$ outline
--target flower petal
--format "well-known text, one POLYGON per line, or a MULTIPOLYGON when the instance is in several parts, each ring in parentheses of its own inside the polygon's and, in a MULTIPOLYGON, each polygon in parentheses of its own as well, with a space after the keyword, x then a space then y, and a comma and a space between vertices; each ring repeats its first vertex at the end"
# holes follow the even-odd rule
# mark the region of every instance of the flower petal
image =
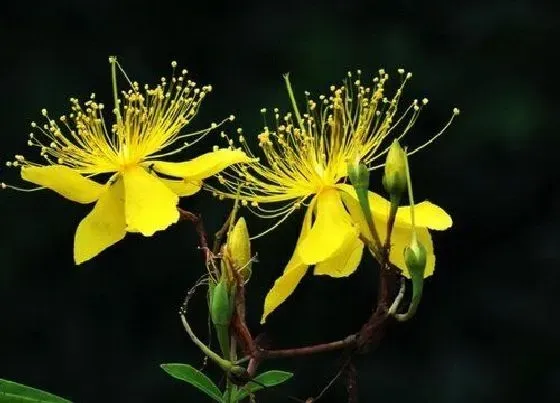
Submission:
POLYGON ((115 183, 107 187, 106 191, 101 194, 94 208, 80 223, 77 229, 74 240, 74 260, 78 265, 94 257, 102 251, 122 239, 123 239, 126 233, 126 227, 124 213, 124 186, 123 181, 120 177, 115 183))
POLYGON ((307 271, 308 266, 302 262, 300 257, 296 254, 294 255, 288 264, 282 276, 277 279, 265 298, 263 314, 261 320, 261 324, 265 322, 268 315, 287 299, 293 292, 307 271))
POLYGON ((335 278, 346 277, 353 273, 357 268, 361 260, 364 246, 362 242, 357 238, 356 238, 342 248, 340 252, 328 259, 316 264, 314 271, 314 275, 327 275, 335 278))
POLYGON ((61 165, 51 165, 47 166, 27 166, 21 168, 21 177, 25 180, 52 190, 60 194, 69 200, 85 204, 95 202, 104 190, 104 185, 100 184, 81 175, 67 166, 61 165))
POLYGON ((311 224, 314 206, 315 208, 316 197, 311 202, 307 209, 298 241, 296 245, 296 250, 287 265, 282 276, 277 279, 265 298, 264 311, 261 319, 261 323, 265 322, 268 315, 272 312, 292 294, 296 287, 303 277, 309 265, 304 264, 297 253, 297 250, 300 240, 306 237, 311 228, 311 224))
POLYGON ((167 187, 180 197, 192 195, 196 193, 201 189, 202 185, 203 184, 199 181, 171 180, 169 179, 159 178, 167 187))
POLYGON ((309 265, 315 264, 328 258, 335 255, 345 244, 354 241, 358 236, 358 229, 353 226, 349 215, 344 208, 339 193, 336 189, 330 189, 322 192, 317 196, 317 201, 316 218, 311 229, 306 237, 303 239, 298 247, 298 252, 303 262, 309 265))
POLYGON ((125 199, 125 215, 127 227, 127 231, 134 232, 139 232, 146 236, 152 236, 156 231, 164 229, 179 220, 179 213, 177 209, 178 196, 167 187, 160 179, 155 177, 147 172, 140 166, 128 168, 123 174, 125 199))
MULTIPOLYGON (((414 212, 415 210, 415 218, 416 226, 429 228, 435 230, 444 230, 450 228, 452 225, 452 218, 440 207, 428 201, 415 204, 414 212)), ((396 220, 396 226, 411 225, 410 206, 403 206, 398 209, 396 220)))
POLYGON ((243 151, 239 150, 223 149, 204 154, 189 161, 176 163, 160 161, 153 161, 150 165, 157 173, 190 180, 200 180, 213 175, 221 171, 230 165, 238 163, 247 163, 253 161, 243 151))
MULTIPOLYGON (((417 227, 424 227, 436 230, 444 230, 452 226, 452 219, 443 209, 428 201, 424 201, 415 205, 415 218, 417 227)), ((368 192, 370 207, 375 217, 378 217, 387 222, 390 210, 390 202, 374 192, 368 192)), ((406 227, 411 225, 410 210, 410 206, 403 206, 398 209, 395 226, 402 226, 406 227)), ((356 192, 352 186, 347 184, 340 184, 337 187, 357 200, 356 192)), ((348 208, 347 199, 344 199, 348 208)), ((351 215, 354 219, 354 214, 351 215)))

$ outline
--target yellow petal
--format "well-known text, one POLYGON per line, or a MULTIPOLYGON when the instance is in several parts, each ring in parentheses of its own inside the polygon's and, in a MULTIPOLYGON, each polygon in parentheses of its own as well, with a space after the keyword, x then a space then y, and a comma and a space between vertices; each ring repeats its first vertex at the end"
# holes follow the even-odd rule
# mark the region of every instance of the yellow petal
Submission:
POLYGON ((25 180, 52 190, 60 194, 70 200, 81 203, 91 203, 97 200, 104 190, 104 186, 81 175, 67 166, 59 165, 40 166, 39 167, 29 166, 21 168, 21 177, 25 180))
POLYGON ((185 178, 191 180, 200 180, 213 175, 221 171, 230 165, 238 163, 247 163, 252 161, 244 152, 239 150, 223 149, 204 154, 189 161, 177 163, 160 161, 154 161, 149 165, 158 173, 179 178, 185 178))
MULTIPOLYGON (((404 248, 410 245, 412 231, 412 227, 394 227, 391 237, 391 247, 389 259, 394 265, 401 269, 406 277, 410 278, 404 259, 404 248)), ((427 256, 427 262, 424 277, 427 277, 433 274, 435 266, 435 258, 432 240, 429 231, 425 228, 416 228, 418 240, 426 248, 427 256)), ((386 238, 386 230, 376 224, 376 227, 379 231, 382 242, 384 242, 386 238)))
POLYGON ((128 168, 123 174, 124 182, 125 204, 125 215, 127 227, 127 231, 134 232, 139 232, 146 236, 152 236, 157 230, 162 230, 179 220, 179 213, 177 209, 178 196, 173 192, 159 179, 148 173, 140 166, 128 168))
POLYGON ((315 275, 326 275, 337 278, 342 277, 346 277, 353 273, 357 268, 361 260, 364 245, 357 237, 344 247, 340 252, 328 259, 318 263, 315 267, 314 272, 315 275))
POLYGON ((171 180, 169 179, 159 178, 165 185, 177 195, 181 197, 188 196, 192 195, 196 193, 201 189, 202 185, 203 184, 199 181, 171 180))
POLYGON ((273 311, 291 295, 305 274, 308 267, 309 266, 303 263, 296 253, 289 262, 283 275, 276 280, 272 288, 268 293, 265 299, 263 315, 261 319, 261 323, 265 322, 268 315, 273 311))
MULTIPOLYGON (((298 245, 296 245, 296 250, 293 256, 288 263, 284 271, 283 275, 276 280, 272 288, 268 293, 265 299, 264 310, 261 320, 261 324, 265 322, 268 315, 287 299, 293 292, 307 270, 308 266, 302 262, 297 252, 298 245)), ((307 209, 298 241, 298 243, 310 232, 313 211, 316 201, 315 197, 311 202, 307 209)))
MULTIPOLYGON (((443 209, 428 201, 415 204, 415 218, 417 227, 424 227, 436 230, 444 230, 452 226, 452 219, 443 209)), ((379 218, 386 222, 388 218, 390 210, 390 202, 374 192, 368 192, 370 207, 374 216, 379 218)), ((410 206, 403 206, 398 209, 395 226, 402 226, 406 227, 411 225, 410 210, 410 206)), ((354 188, 350 185, 341 183, 338 187, 357 201, 357 197, 354 188)), ((345 198, 345 204, 348 205, 345 198)))
POLYGON ((105 192, 101 194, 94 208, 80 223, 76 232, 74 242, 74 259, 77 265, 94 257, 102 251, 122 239, 123 239, 126 233, 126 227, 124 213, 124 187, 123 180, 119 178, 115 183, 107 187, 105 192))
MULTIPOLYGON (((415 214, 415 222, 417 227, 424 227, 436 230, 445 230, 452 226, 452 219, 443 209, 428 201, 415 204, 414 210, 415 214)), ((396 218, 395 226, 407 226, 411 225, 410 206, 402 206, 404 207, 399 207, 396 218)))
POLYGON ((298 248, 298 252, 304 263, 311 265, 327 259, 337 253, 346 243, 351 242, 358 237, 358 229, 353 227, 350 217, 344 208, 339 193, 336 189, 330 189, 322 192, 317 196, 316 218, 311 229, 308 234, 301 242, 298 248))

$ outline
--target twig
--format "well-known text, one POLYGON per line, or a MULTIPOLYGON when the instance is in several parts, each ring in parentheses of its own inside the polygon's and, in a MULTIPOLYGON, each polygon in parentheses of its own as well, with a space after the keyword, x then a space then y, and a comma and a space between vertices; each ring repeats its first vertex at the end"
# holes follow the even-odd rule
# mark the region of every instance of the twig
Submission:
POLYGON ((348 403, 358 403, 357 377, 357 373, 354 365, 351 360, 346 368, 346 384, 348 396, 348 403))
POLYGON ((341 367, 336 374, 321 391, 317 396, 313 398, 311 397, 306 400, 306 403, 313 403, 317 401, 322 398, 325 394, 334 384, 338 379, 345 371, 347 366, 350 364, 351 360, 351 356, 348 356, 345 362, 341 367))
POLYGON ((231 219, 232 219, 233 211, 232 212, 225 221, 223 225, 214 235, 214 239, 212 248, 212 252, 214 255, 218 255, 220 251, 221 243, 223 237, 227 232, 229 228, 231 219))
POLYGON ((203 221, 201 215, 195 215, 194 213, 178 208, 181 220, 192 222, 195 226, 196 231, 199 237, 200 249, 202 250, 206 265, 208 267, 212 269, 212 273, 217 277, 218 274, 213 264, 212 263, 214 254, 209 250, 207 239, 207 234, 205 230, 203 221))
POLYGON ((288 349, 270 350, 259 349, 258 355, 260 359, 270 359, 292 357, 315 354, 339 350, 347 348, 351 348, 356 346, 357 338, 357 334, 352 334, 341 340, 325 343, 317 344, 309 346, 288 349))

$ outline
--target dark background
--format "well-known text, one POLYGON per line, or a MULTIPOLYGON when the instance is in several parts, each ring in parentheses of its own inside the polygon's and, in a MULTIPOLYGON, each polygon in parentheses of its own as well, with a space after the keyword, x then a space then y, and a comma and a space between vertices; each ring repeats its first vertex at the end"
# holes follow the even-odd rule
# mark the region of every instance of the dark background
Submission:
MULTIPOLYGON (((560 395, 559 334, 557 323, 560 218, 557 157, 559 141, 556 56, 558 13, 530 1, 418 2, 237 1, 233 2, 82 2, 66 0, 40 3, 13 2, 0 16, 1 160, 10 160, 15 153, 30 154, 26 144, 30 124, 45 106, 55 116, 67 113, 69 96, 85 98, 93 91, 109 105, 111 99, 108 55, 116 54, 133 80, 152 83, 169 74, 171 59, 189 68, 196 80, 215 86, 192 126, 200 128, 233 112, 239 119, 227 129, 232 133, 239 124, 250 138, 262 127, 261 106, 289 108, 281 75, 289 70, 298 95, 305 90, 324 94, 331 83, 339 83, 349 69, 362 68, 366 78, 382 66, 392 73, 401 66, 415 73, 406 91, 407 101, 425 96, 431 100, 406 143, 419 145, 443 125, 455 105, 463 112, 444 137, 411 160, 417 199, 429 199, 444 207, 455 219, 452 230, 433 234, 437 256, 436 275, 428 281, 421 309, 412 322, 392 328, 378 350, 357 360, 361 402, 492 402, 557 401, 560 395)), ((72 241, 76 226, 92 207, 72 203, 49 191, 27 194, 5 191, 0 196, 2 242, 0 252, 0 376, 45 389, 80 403, 117 402, 200 402, 205 398, 188 385, 170 378, 157 366, 165 362, 187 362, 199 367, 202 357, 182 329, 177 310, 187 290, 204 271, 192 225, 180 223, 150 239, 132 235, 81 267, 72 266, 72 241)), ((298 215, 252 247, 260 254, 249 289, 249 322, 256 333, 264 330, 277 348, 333 340, 358 329, 368 316, 375 291, 375 267, 369 258, 351 278, 338 280, 309 276, 263 328, 258 326, 264 296, 292 253, 303 214, 298 215)), ((297 376, 280 389, 260 395, 259 402, 286 402, 288 394, 304 398, 315 395, 337 371, 338 354, 266 363, 265 368, 293 370, 297 376)), ((231 205, 202 194, 182 200, 181 206, 204 215, 209 232, 217 229, 231 205)), ((206 314, 202 296, 193 302, 191 319, 200 336, 205 334, 206 314)), ((323 401, 345 402, 344 386, 338 383, 323 401)), ((1 181, 20 184, 17 171, 1 168, 1 181)), ((249 217, 250 232, 256 233, 271 224, 249 217)), ((190 153, 201 152, 220 140, 216 137, 190 153)), ((374 187, 379 188, 379 175, 374 175, 374 187)))

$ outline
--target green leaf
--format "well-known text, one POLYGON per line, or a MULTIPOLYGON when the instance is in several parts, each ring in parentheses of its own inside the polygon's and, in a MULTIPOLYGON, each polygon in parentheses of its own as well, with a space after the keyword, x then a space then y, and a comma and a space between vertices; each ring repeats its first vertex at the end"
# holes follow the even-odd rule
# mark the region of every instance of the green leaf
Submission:
POLYGON ((187 364, 170 363, 168 364, 161 364, 161 368, 174 378, 190 383, 193 386, 203 392, 216 401, 222 402, 222 396, 221 392, 211 379, 206 376, 206 375, 187 364))
POLYGON ((0 379, 0 403, 71 403, 70 401, 56 396, 50 393, 33 388, 11 381, 0 379))
POLYGON ((250 381, 242 388, 239 389, 237 394, 234 397, 233 401, 239 401, 249 396, 249 393, 254 393, 265 388, 272 387, 284 382, 288 380, 293 377, 293 373, 277 370, 272 370, 260 374, 250 381))

